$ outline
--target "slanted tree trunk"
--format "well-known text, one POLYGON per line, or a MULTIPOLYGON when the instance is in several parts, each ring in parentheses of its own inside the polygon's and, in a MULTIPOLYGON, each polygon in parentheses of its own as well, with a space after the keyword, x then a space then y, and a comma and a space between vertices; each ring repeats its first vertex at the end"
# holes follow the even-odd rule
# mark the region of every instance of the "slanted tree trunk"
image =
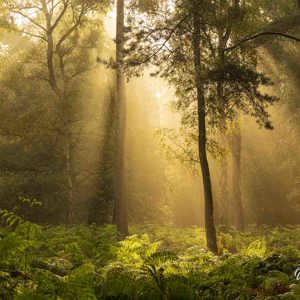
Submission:
POLYGON ((244 222, 244 215, 242 199, 241 186, 241 142, 242 142, 240 126, 239 122, 237 121, 234 128, 232 136, 232 179, 233 199, 235 204, 236 218, 236 225, 238 229, 243 230, 245 225, 244 222))
POLYGON ((214 253, 218 252, 216 236, 216 231, 214 221, 214 210, 211 180, 209 166, 207 157, 206 140, 206 119, 205 104, 204 87, 202 77, 202 65, 201 58, 202 60, 201 45, 201 31, 200 8, 202 4, 201 1, 193 0, 193 45, 193 54, 195 78, 195 82, 197 94, 198 131, 198 151, 203 182, 204 191, 205 213, 205 221, 207 245, 208 249, 214 253))
POLYGON ((124 33, 124 0, 117 0, 116 41, 116 97, 118 113, 117 122, 118 137, 117 154, 116 158, 117 174, 116 197, 114 215, 115 213, 115 222, 119 231, 124 235, 128 235, 128 228, 127 211, 128 209, 126 196, 124 192, 125 187, 124 182, 125 177, 124 174, 124 157, 126 121, 126 108, 124 88, 123 61, 124 33))

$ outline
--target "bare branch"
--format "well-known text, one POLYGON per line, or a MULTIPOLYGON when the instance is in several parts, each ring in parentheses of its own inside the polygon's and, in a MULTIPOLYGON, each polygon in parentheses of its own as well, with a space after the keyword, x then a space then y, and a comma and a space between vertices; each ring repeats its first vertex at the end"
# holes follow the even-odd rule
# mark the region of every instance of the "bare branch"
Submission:
POLYGON ((52 2, 51 7, 50 14, 53 15, 55 9, 60 3, 60 1, 57 1, 54 5, 54 3, 55 2, 51 1, 52 2))
POLYGON ((269 32, 265 31, 267 32, 263 32, 252 35, 244 38, 239 41, 234 45, 226 48, 225 51, 230 51, 235 50, 235 49, 240 47, 244 44, 248 42, 252 41, 263 36, 279 36, 298 42, 300 42, 300 38, 287 34, 279 32, 269 32))
POLYGON ((17 32, 22 33, 29 36, 40 39, 46 42, 47 42, 47 41, 46 37, 45 37, 41 35, 31 33, 24 30, 20 30, 15 28, 11 30, 17 32))
POLYGON ((51 27, 51 31, 53 31, 56 27, 65 13, 67 9, 69 1, 67 0, 68 1, 64 1, 64 6, 59 15, 52 26, 51 27))
POLYGON ((97 67, 95 66, 93 67, 92 67, 80 70, 76 72, 75 72, 68 77, 71 79, 72 79, 87 72, 89 72, 95 69, 97 67))
POLYGON ((81 23, 81 19, 84 14, 84 9, 83 4, 79 15, 73 26, 69 28, 65 34, 60 38, 56 45, 56 50, 58 50, 63 42, 73 33, 80 24, 81 23))
POLYGON ((41 29, 45 32, 47 32, 47 29, 45 27, 38 23, 33 19, 29 16, 24 13, 20 10, 14 10, 13 8, 12 12, 20 15, 30 21, 32 24, 41 29))

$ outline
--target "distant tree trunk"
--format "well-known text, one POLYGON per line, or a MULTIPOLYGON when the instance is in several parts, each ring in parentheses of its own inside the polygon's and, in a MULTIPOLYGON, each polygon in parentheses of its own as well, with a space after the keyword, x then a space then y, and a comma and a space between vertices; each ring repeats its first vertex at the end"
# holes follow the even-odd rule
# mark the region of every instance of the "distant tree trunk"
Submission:
MULTIPOLYGON (((219 219, 220 224, 227 225, 229 225, 229 199, 228 178, 228 162, 227 153, 223 153, 225 154, 221 157, 221 160, 220 173, 221 171, 219 183, 220 185, 219 213, 220 221, 219 219)), ((226 134, 226 130, 225 129, 221 129, 220 136, 221 143, 224 148, 226 148, 228 141, 226 134)))
POLYGON ((124 192, 124 155, 125 141, 126 119, 126 108, 124 88, 123 61, 124 33, 124 0, 117 0, 116 41, 116 97, 118 113, 117 119, 118 139, 117 151, 118 151, 116 159, 117 161, 117 178, 115 210, 115 222, 119 231, 124 235, 128 235, 128 227, 127 212, 128 208, 126 196, 124 192))
POLYGON ((214 221, 214 217, 213 200, 211 180, 206 147, 206 119, 205 104, 204 87, 202 77, 202 71, 201 60, 202 58, 200 46, 201 40, 201 31, 200 8, 201 3, 197 0, 193 0, 193 45, 193 55, 195 74, 195 81, 197 93, 198 130, 198 150, 203 181, 205 209, 205 221, 207 245, 208 249, 214 253, 218 252, 216 236, 216 231, 214 221))
POLYGON ((242 199, 241 186, 241 132, 240 128, 239 121, 237 121, 232 135, 232 181, 233 195, 233 199, 235 204, 236 218, 236 225, 238 229, 243 230, 245 225, 244 222, 244 215, 242 199))
MULTIPOLYGON (((221 220, 225 226, 229 224, 229 208, 228 185, 228 162, 226 152, 224 155, 221 159, 221 174, 220 179, 221 201, 223 205, 220 205, 222 218, 221 220)), ((220 139, 222 147, 227 151, 228 141, 227 135, 226 116, 226 100, 224 96, 224 82, 221 76, 217 82, 217 94, 218 104, 220 108, 219 113, 221 114, 220 127, 220 139)), ((217 52, 218 56, 217 58, 220 69, 223 71, 225 63, 225 50, 226 46, 229 39, 231 30, 228 27, 225 31, 223 26, 218 29, 218 45, 217 52)), ((222 14, 222 1, 219 1, 220 14, 222 14)))
POLYGON ((72 146, 70 142, 70 138, 66 136, 65 147, 65 173, 67 188, 67 222, 69 225, 74 224, 74 192, 73 194, 74 186, 73 180, 72 163, 72 146))
MULTIPOLYGON (((44 14, 46 20, 47 54, 47 65, 49 81, 50 86, 56 95, 58 99, 60 104, 65 101, 66 93, 65 71, 63 55, 60 52, 60 47, 54 46, 53 31, 53 26, 51 23, 51 14, 49 11, 46 1, 42 0, 41 2, 42 6, 42 10, 44 14), (58 56, 59 60, 60 73, 62 80, 62 84, 60 85, 58 84, 55 72, 54 56, 55 52, 58 56)), ((64 172, 66 185, 67 195, 67 224, 74 224, 74 179, 72 169, 72 151, 71 138, 69 132, 63 135, 64 139, 63 154, 65 166, 64 172)), ((67 110, 63 115, 61 119, 69 120, 69 115, 67 110)))
POLYGON ((100 162, 99 169, 100 173, 98 181, 99 182, 98 187, 99 191, 91 200, 89 205, 88 220, 88 224, 94 223, 98 225, 111 222, 111 216, 112 218, 112 222, 115 223, 114 213, 115 207, 115 199, 116 195, 115 187, 116 175, 117 175, 115 166, 116 152, 116 126, 115 122, 116 116, 115 87, 111 88, 111 93, 104 111, 104 129, 101 152, 100 153, 100 162))

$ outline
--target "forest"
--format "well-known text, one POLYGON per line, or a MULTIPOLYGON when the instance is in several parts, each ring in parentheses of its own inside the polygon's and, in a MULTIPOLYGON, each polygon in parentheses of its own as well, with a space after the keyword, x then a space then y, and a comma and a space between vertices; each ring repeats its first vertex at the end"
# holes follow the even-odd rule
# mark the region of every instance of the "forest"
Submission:
POLYGON ((242 300, 300 300, 300 93, 300 0, 0 0, 0 300, 242 300))

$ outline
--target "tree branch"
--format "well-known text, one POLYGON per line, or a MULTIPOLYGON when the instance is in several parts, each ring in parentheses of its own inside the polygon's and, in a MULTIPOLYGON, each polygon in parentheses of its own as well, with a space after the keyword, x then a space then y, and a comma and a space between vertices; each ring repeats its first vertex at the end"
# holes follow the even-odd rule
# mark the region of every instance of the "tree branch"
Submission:
POLYGON ((12 12, 20 15, 30 21, 32 24, 41 29, 45 32, 48 30, 45 27, 38 23, 33 19, 24 13, 20 10, 12 10, 12 12))
POLYGON ((22 33, 29 36, 40 39, 46 42, 47 42, 47 39, 41 35, 31 33, 24 30, 15 29, 15 28, 11 30, 17 32, 22 33))
POLYGON ((69 1, 68 3, 68 1, 64 1, 64 6, 62 10, 52 26, 51 27, 51 31, 53 31, 56 27, 65 13, 67 9, 69 1))
POLYGON ((132 64, 135 66, 140 65, 148 62, 154 57, 165 47, 167 43, 171 38, 172 36, 180 25, 185 22, 185 21, 190 15, 188 14, 177 23, 172 29, 169 34, 159 48, 150 55, 143 60, 138 62, 138 61, 132 64))
POLYGON ((69 29, 59 40, 56 45, 56 51, 59 51, 59 49, 62 43, 67 39, 70 34, 72 34, 75 29, 80 25, 82 16, 84 15, 84 9, 82 5, 82 8, 78 17, 74 25, 71 27, 69 29))
POLYGON ((263 32, 252 35, 244 38, 239 41, 234 45, 226 48, 225 51, 230 51, 234 50, 239 47, 240 47, 244 44, 251 41, 261 37, 264 36, 279 36, 298 42, 300 42, 300 38, 287 34, 281 32, 277 32, 265 31, 267 32, 263 32))

